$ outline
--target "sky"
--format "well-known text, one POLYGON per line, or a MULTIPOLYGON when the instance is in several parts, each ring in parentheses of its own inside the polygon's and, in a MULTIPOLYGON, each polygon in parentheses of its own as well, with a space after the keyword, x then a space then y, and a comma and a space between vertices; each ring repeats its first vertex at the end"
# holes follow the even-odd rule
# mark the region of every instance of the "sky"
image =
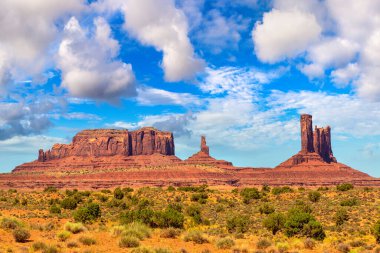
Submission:
POLYGON ((376 0, 233 0, 64 0, 1 0, 0 5, 0 172, 10 172, 16 165, 37 159, 39 148, 48 149, 55 143, 70 143, 73 136, 80 130, 92 128, 124 128, 132 130, 148 125, 174 133, 177 157, 185 159, 199 150, 200 136, 205 134, 212 156, 227 160, 238 166, 273 167, 300 150, 299 114, 304 113, 312 114, 314 123, 319 126, 331 125, 333 151, 338 161, 380 178, 380 1, 376 0))

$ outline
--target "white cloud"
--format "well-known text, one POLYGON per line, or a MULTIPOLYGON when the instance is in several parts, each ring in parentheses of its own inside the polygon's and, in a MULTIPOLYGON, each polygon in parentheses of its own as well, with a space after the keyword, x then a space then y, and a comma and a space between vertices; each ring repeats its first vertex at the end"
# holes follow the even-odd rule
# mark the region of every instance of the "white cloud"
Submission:
POLYGON ((160 89, 144 86, 140 86, 137 90, 138 95, 137 96, 137 102, 142 105, 177 105, 186 106, 197 105, 201 104, 200 99, 196 96, 189 93, 182 93, 172 92, 160 89))
POLYGON ((165 73, 165 79, 168 81, 178 81, 186 79, 190 79, 194 77, 196 73, 202 71, 204 67, 204 61, 199 58, 195 55, 193 47, 188 37, 188 25, 186 17, 182 10, 177 9, 173 0, 163 0, 159 1, 153 0, 142 0, 136 1, 132 0, 122 1, 122 8, 125 18, 124 28, 133 36, 139 40, 142 44, 153 46, 158 50, 163 52, 162 67, 165 73))
POLYGON ((97 18, 94 22, 96 28, 95 33, 92 37, 88 37, 88 32, 82 28, 76 18, 72 17, 65 27, 64 37, 60 45, 58 53, 58 66, 62 71, 62 86, 68 89, 69 93, 73 96, 81 98, 87 98, 103 100, 114 102, 121 98, 134 96, 136 95, 134 74, 130 65, 113 58, 118 55, 119 49, 119 43, 111 37, 111 31, 109 26, 103 18, 97 18))
POLYGON ((63 138, 49 136, 41 135, 34 135, 32 136, 15 136, 9 139, 5 140, 0 140, 0 151, 5 153, 9 152, 10 153, 21 153, 19 154, 31 153, 35 154, 37 159, 38 152, 39 149, 47 149, 52 147, 56 143, 67 143, 67 140, 63 138))
POLYGON ((17 81, 22 80, 31 76, 34 78, 42 74, 46 67, 54 65, 51 60, 51 50, 55 41, 59 34, 56 23, 68 14, 78 12, 84 8, 83 1, 71 0, 64 1, 58 0, 51 0, 47 1, 43 0, 28 1, 20 0, 5 0, 0 2, 0 15, 1 19, 0 26, 0 85, 5 85, 10 83, 13 78, 17 81))
POLYGON ((321 28, 315 17, 312 13, 304 12, 295 9, 287 11, 273 9, 269 12, 264 14, 263 21, 256 24, 252 32, 252 36, 255 47, 256 54, 259 59, 265 62, 273 63, 284 59, 293 57, 303 52, 314 42, 318 40, 321 32, 321 28))
POLYGON ((357 63, 351 63, 349 64, 343 68, 337 69, 333 71, 332 71, 331 75, 332 81, 337 87, 345 87, 349 85, 354 80, 358 77, 360 71, 359 67, 357 63))

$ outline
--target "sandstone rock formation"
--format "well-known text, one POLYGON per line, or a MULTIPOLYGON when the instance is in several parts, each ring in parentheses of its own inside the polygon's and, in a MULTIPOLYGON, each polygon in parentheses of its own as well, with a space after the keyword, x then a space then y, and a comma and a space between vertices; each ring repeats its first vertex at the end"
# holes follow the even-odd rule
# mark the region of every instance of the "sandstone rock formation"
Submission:
POLYGON ((288 168, 299 164, 311 162, 330 163, 337 163, 336 159, 333 155, 331 144, 331 128, 328 126, 324 128, 318 128, 316 125, 314 133, 312 127, 312 116, 307 114, 303 114, 300 118, 301 136, 301 151, 284 162, 276 167, 286 167, 288 168))
POLYGON ((39 150, 38 162, 43 162, 72 156, 81 157, 98 157, 119 155, 124 156, 151 155, 156 153, 164 155, 175 155, 174 139, 172 133, 168 132, 163 132, 150 127, 146 127, 135 131, 108 129, 85 130, 80 132, 74 136, 71 144, 55 144, 52 149, 45 152, 43 150, 39 150))
POLYGON ((201 143, 200 148, 201 150, 184 161, 184 162, 189 164, 212 165, 214 166, 228 168, 233 167, 232 163, 224 160, 218 160, 210 156, 209 152, 209 148, 206 143, 206 138, 205 136, 201 136, 201 143))

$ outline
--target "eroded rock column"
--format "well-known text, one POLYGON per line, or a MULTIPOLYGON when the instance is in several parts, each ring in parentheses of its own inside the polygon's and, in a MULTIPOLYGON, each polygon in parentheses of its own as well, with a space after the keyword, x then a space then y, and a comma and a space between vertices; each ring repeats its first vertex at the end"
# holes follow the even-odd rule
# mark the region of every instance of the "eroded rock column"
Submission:
POLYGON ((312 116, 307 114, 302 114, 301 117, 300 121, 301 127, 301 152, 304 153, 314 152, 313 137, 312 120, 312 116))

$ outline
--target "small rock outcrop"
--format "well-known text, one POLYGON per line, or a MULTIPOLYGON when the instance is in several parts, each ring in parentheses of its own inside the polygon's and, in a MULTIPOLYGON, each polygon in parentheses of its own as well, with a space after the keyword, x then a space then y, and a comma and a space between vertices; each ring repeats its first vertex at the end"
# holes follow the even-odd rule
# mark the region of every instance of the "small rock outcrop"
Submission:
POLYGON ((312 116, 307 114, 303 114, 300 118, 301 138, 301 149, 298 153, 279 165, 278 167, 289 167, 304 163, 312 162, 331 163, 337 163, 336 159, 333 155, 331 143, 331 130, 330 126, 320 128, 316 126, 313 132, 312 116))
POLYGON ((184 161, 185 163, 190 164, 210 165, 218 167, 228 168, 233 167, 232 163, 224 160, 218 160, 210 156, 209 152, 209 148, 206 143, 206 138, 205 136, 201 136, 201 143, 200 148, 201 150, 184 161))
POLYGON ((38 162, 42 162, 74 156, 79 157, 102 157, 119 155, 124 156, 150 155, 154 154, 171 155, 175 155, 174 139, 172 133, 160 131, 150 127, 146 127, 135 131, 108 129, 85 130, 80 132, 74 136, 71 144, 56 144, 48 151, 39 150, 38 162))

